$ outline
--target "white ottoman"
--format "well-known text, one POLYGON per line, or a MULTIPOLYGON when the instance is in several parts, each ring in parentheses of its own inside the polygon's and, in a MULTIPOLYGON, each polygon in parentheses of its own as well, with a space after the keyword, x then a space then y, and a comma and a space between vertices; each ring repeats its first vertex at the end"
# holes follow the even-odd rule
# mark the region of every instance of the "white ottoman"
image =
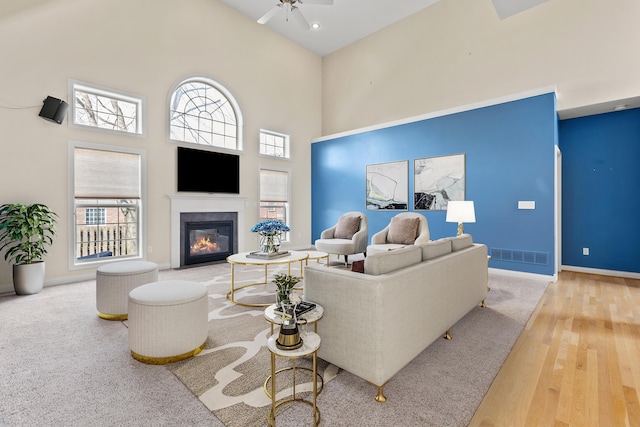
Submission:
POLYGON ((204 348, 208 334, 208 289, 202 284, 181 280, 168 280, 146 284, 132 290, 129 295, 128 315, 129 313, 128 335, 131 354, 136 360, 150 364, 162 364, 174 362, 188 358, 198 353, 204 348))
POLYGON ((123 261, 106 264, 99 267, 96 274, 96 304, 99 317, 109 320, 126 320, 127 316, 128 296, 130 291, 139 286, 148 283, 154 282, 158 280, 158 268, 157 264, 147 261, 135 260, 133 261, 123 261))

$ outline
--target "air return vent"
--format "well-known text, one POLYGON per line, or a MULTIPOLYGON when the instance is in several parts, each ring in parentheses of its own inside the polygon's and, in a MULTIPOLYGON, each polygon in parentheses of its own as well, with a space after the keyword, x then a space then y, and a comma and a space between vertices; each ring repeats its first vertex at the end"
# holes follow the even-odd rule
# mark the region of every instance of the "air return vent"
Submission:
POLYGON ((491 248, 491 259, 495 260, 542 265, 548 265, 549 261, 549 254, 545 252, 539 252, 519 250, 499 248, 491 248))

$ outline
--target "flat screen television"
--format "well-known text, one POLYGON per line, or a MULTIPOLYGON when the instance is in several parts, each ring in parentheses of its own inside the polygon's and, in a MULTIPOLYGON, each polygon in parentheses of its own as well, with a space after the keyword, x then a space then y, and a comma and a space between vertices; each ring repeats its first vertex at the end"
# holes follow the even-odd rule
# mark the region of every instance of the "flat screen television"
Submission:
POLYGON ((200 150, 182 147, 178 147, 177 152, 177 192, 231 193, 229 194, 239 194, 239 155, 222 153, 204 150, 200 150))

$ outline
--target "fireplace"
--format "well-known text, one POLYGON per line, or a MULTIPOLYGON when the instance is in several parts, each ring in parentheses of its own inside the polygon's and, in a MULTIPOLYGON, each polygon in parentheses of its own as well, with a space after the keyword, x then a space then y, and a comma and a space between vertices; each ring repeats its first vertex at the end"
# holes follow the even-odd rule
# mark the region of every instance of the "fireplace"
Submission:
POLYGON ((184 264, 189 265, 215 261, 223 260, 233 252, 229 249, 233 247, 233 221, 209 221, 207 222, 187 222, 185 225, 184 253, 185 255, 184 264))
POLYGON ((218 261, 224 261, 230 255, 237 252, 236 248, 237 230, 237 212, 199 212, 197 213, 181 213, 180 218, 181 227, 180 240, 180 266, 187 266, 218 261))

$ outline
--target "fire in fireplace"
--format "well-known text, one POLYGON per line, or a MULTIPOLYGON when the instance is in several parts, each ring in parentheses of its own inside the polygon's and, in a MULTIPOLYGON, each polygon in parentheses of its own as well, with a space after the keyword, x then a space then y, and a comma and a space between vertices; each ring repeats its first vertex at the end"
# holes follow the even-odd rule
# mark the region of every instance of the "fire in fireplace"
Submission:
POLYGON ((185 222, 184 257, 184 265, 189 265, 208 262, 223 260, 233 253, 233 221, 194 221, 192 222, 185 222))

